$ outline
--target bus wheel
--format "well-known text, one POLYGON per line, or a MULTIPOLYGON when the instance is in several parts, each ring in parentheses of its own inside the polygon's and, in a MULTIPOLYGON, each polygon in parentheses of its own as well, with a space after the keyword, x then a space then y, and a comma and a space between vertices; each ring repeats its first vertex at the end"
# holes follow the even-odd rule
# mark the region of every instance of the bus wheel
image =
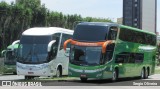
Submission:
POLYGON ((141 72, 141 79, 144 79, 145 77, 145 69, 143 68, 141 72))
POLYGON ((80 80, 81 78, 81 82, 86 82, 87 80, 87 78, 82 78, 81 76, 80 80))
POLYGON ((13 75, 17 75, 17 72, 13 72, 13 75))
POLYGON ((145 79, 147 79, 149 75, 148 73, 148 69, 146 69, 145 72, 145 79))
POLYGON ((30 76, 25 76, 25 80, 26 80, 30 79, 28 77, 30 76))
POLYGON ((61 77, 61 72, 60 67, 58 67, 56 73, 56 77, 61 77))
POLYGON ((34 76, 25 76, 25 80, 27 80, 34 79, 34 76))
POLYGON ((112 74, 112 81, 114 82, 118 80, 118 69, 115 69, 112 74))

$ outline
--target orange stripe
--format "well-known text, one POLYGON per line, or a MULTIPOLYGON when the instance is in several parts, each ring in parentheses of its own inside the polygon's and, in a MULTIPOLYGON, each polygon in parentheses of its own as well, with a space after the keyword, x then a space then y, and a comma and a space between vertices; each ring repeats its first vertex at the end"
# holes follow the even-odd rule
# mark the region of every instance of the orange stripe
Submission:
POLYGON ((80 42, 72 40, 71 43, 71 44, 79 46, 102 46, 104 42, 97 42, 93 43, 89 42, 80 42))
POLYGON ((102 46, 102 53, 105 53, 106 49, 108 45, 113 43, 113 40, 108 40, 104 42, 97 42, 93 43, 89 42, 81 42, 75 41, 71 39, 69 39, 65 41, 63 46, 65 51, 66 51, 67 44, 70 43, 74 45, 81 46, 102 46))
POLYGON ((102 46, 102 53, 105 53, 106 51, 107 46, 113 43, 113 41, 111 40, 109 40, 105 42, 104 43, 102 46))
POLYGON ((66 52, 66 50, 67 44, 71 42, 72 40, 73 39, 69 39, 65 41, 63 47, 66 52))

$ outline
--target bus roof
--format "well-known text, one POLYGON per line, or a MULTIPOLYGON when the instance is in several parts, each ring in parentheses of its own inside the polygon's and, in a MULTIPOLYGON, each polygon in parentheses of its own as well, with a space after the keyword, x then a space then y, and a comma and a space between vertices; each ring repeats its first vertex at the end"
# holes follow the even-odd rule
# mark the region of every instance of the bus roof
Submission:
POLYGON ((148 31, 136 28, 124 25, 121 25, 116 23, 104 22, 82 22, 77 25, 89 25, 102 26, 119 26, 121 28, 129 28, 129 30, 132 30, 146 33, 154 35, 156 35, 156 34, 148 31))
POLYGON ((65 29, 66 28, 54 27, 33 27, 35 28, 30 28, 26 30, 21 34, 24 35, 32 35, 36 36, 43 35, 51 35, 57 33, 59 33, 60 31, 60 33, 73 34, 73 30, 65 29))
POLYGON ((119 25, 120 28, 129 28, 131 30, 137 31, 150 34, 155 35, 157 35, 155 33, 144 30, 132 27, 124 25, 119 25))
POLYGON ((77 25, 89 25, 102 26, 119 26, 119 25, 115 23, 103 22, 82 22, 77 25))

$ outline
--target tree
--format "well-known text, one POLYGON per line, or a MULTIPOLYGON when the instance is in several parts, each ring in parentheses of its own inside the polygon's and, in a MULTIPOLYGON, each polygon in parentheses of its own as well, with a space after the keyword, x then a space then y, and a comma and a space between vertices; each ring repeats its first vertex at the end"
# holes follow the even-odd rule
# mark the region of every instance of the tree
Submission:
POLYGON ((94 21, 95 22, 111 22, 111 20, 107 18, 108 19, 102 18, 98 18, 88 17, 84 18, 80 16, 82 15, 73 14, 75 15, 65 15, 61 12, 50 11, 44 6, 46 5, 40 5, 40 0, 20 0, 16 3, 7 4, 5 1, 0 2, 0 41, 0 50, 2 50, 4 49, 15 40, 20 39, 22 32, 27 29, 33 27, 61 27, 71 29, 73 29, 77 23, 77 22, 81 21, 88 22, 94 21))

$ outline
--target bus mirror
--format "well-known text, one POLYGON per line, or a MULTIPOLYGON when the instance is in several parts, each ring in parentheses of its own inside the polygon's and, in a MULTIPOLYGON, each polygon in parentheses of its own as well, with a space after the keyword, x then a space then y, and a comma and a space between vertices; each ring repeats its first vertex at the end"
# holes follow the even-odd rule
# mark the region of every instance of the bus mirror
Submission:
POLYGON ((67 44, 69 43, 73 40, 71 39, 69 39, 65 41, 63 47, 66 52, 67 44))
POLYGON ((3 50, 1 53, 1 55, 3 58, 6 52, 6 50, 3 50))
POLYGON ((20 40, 17 40, 13 42, 12 45, 12 52, 14 50, 14 46, 15 44, 19 44, 20 40))
POLYGON ((109 40, 105 42, 104 42, 102 46, 102 53, 105 53, 106 51, 107 46, 110 44, 114 43, 114 41, 113 40, 109 40))
POLYGON ((53 40, 49 42, 47 51, 50 52, 52 48, 52 46, 56 41, 57 40, 53 40))

